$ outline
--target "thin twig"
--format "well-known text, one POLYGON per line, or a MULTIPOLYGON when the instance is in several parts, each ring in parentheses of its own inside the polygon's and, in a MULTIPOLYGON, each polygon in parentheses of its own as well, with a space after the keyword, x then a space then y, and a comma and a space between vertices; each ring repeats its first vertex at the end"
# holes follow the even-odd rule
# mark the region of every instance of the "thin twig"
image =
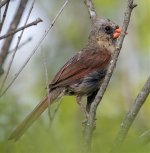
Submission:
MULTIPOLYGON (((6 73, 6 77, 5 75, 3 82, 2 80, 2 84, 0 90, 0 96, 2 91, 8 76, 13 62, 15 55, 17 50, 22 37, 24 32, 24 29, 23 29, 19 37, 18 36, 18 40, 14 51, 11 59, 9 63, 8 69, 6 73)), ((27 23, 32 11, 35 1, 36 0, 33 0, 33 3, 32 3, 27 16, 24 26, 26 26, 27 23)))
MULTIPOLYGON (((19 45, 17 51, 22 47, 28 43, 32 40, 32 37, 29 37, 29 38, 19 45)), ((10 54, 14 52, 15 50, 15 48, 10 50, 9 51, 8 53, 10 54)))
POLYGON ((7 0, 6 2, 6 6, 3 14, 2 21, 0 23, 0 34, 5 20, 8 8, 10 1, 11 0, 7 0))
POLYGON ((59 101, 53 113, 54 114, 51 114, 51 110, 50 107, 51 109, 50 99, 49 88, 48 73, 47 65, 46 60, 45 54, 42 49, 43 62, 45 73, 46 87, 48 99, 48 114, 50 123, 50 127, 52 127, 53 122, 57 112, 58 112, 58 111, 60 107, 62 98, 64 94, 64 92, 62 92, 62 94, 57 97, 56 101, 58 101, 59 99, 59 101))
POLYGON ((116 50, 113 57, 108 69, 107 73, 103 82, 99 90, 97 95, 96 96, 94 101, 91 105, 91 107, 88 120, 87 119, 87 123, 85 127, 84 134, 84 152, 89 153, 91 149, 91 143, 93 134, 93 130, 95 125, 96 112, 97 108, 100 103, 105 92, 111 77, 117 61, 118 59, 119 54, 122 47, 123 42, 125 35, 126 32, 129 24, 131 13, 133 9, 133 8, 137 5, 133 4, 133 0, 128 0, 127 5, 127 7, 125 13, 124 20, 122 28, 122 33, 119 40, 118 41, 117 45, 116 50))
MULTIPOLYGON (((0 24, 1 22, 1 7, 0 9, 0 24)), ((0 0, 0 4, 1 2, 1 0, 0 0)))
POLYGON ((122 122, 118 133, 112 148, 111 153, 116 152, 118 151, 116 150, 119 150, 121 145, 124 141, 132 124, 141 108, 144 103, 150 92, 150 77, 149 77, 142 89, 139 93, 135 100, 135 101, 127 114, 124 119, 123 122, 122 122))
POLYGON ((45 38, 54 25, 57 19, 60 15, 64 9, 67 4, 69 0, 66 0, 64 4, 63 4, 61 8, 55 17, 50 26, 45 32, 38 43, 37 44, 30 55, 22 66, 19 70, 15 75, 15 76, 11 82, 10 82, 1 95, 2 97, 6 92, 11 86, 17 78, 27 64, 35 53, 36 53, 37 50, 42 43, 45 38))
MULTIPOLYGON (((11 22, 7 32, 8 33, 16 29, 20 21, 22 16, 27 4, 28 0, 21 0, 16 11, 14 16, 11 22)), ((9 49, 11 45, 13 38, 14 38, 13 35, 5 39, 0 53, 0 77, 3 73, 4 72, 2 67, 7 57, 9 49)))
POLYGON ((85 5, 87 6, 90 17, 92 21, 93 22, 94 22, 97 15, 97 14, 94 7, 92 0, 84 0, 85 5))
POLYGON ((0 7, 0 8, 4 6, 4 5, 8 3, 8 1, 11 1, 9 0, 3 0, 2 2, 1 0, 0 7))
POLYGON ((43 19, 37 18, 36 20, 30 23, 15 30, 16 31, 11 31, 11 32, 4 35, 0 37, 0 40, 15 34, 16 33, 25 29, 29 27, 34 26, 43 21, 41 20, 43 19))
POLYGON ((150 130, 148 130, 144 131, 139 137, 139 141, 138 139, 139 144, 141 144, 143 146, 148 145, 146 144, 150 143, 150 130))
POLYGON ((45 54, 43 50, 41 48, 42 52, 43 63, 44 67, 44 71, 46 83, 46 88, 48 99, 48 113, 50 124, 51 124, 52 117, 50 109, 50 100, 49 87, 48 74, 47 66, 45 54))

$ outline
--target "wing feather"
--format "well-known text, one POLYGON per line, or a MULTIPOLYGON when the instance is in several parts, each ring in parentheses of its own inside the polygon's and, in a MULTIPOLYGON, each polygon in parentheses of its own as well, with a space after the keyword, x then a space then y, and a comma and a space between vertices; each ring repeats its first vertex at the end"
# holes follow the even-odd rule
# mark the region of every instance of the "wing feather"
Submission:
POLYGON ((97 49, 98 50, 87 50, 83 52, 80 52, 78 53, 69 60, 60 70, 56 75, 52 81, 50 85, 51 88, 54 88, 60 86, 67 86, 72 84, 81 79, 93 71, 102 69, 106 69, 110 61, 111 57, 110 51, 106 50, 101 51, 97 49))

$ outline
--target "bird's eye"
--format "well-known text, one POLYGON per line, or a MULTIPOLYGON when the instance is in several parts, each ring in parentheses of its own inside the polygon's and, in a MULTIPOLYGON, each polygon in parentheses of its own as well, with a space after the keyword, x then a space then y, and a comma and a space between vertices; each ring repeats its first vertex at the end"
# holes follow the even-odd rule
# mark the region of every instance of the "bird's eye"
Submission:
POLYGON ((105 29, 105 31, 111 31, 111 27, 110 26, 106 26, 105 29))
POLYGON ((113 33, 113 30, 111 26, 105 26, 104 31, 105 29, 105 33, 109 35, 113 33))

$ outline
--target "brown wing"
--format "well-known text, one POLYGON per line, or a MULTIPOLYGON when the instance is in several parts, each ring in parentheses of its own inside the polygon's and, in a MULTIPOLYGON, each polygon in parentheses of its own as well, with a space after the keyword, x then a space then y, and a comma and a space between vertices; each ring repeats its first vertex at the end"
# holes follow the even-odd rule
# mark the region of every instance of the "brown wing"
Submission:
POLYGON ((52 81, 50 85, 50 87, 66 86, 72 84, 77 81, 81 79, 85 76, 93 71, 101 69, 106 69, 108 65, 111 58, 111 56, 110 52, 106 50, 102 51, 98 50, 88 50, 81 52, 78 53, 67 62, 60 70, 56 75, 52 81))

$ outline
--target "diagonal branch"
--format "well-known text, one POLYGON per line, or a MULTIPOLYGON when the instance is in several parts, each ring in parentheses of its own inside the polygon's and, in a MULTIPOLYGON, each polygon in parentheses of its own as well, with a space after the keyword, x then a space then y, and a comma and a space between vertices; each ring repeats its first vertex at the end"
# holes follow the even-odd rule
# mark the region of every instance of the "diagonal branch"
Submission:
POLYGON ((87 119, 87 124, 85 125, 84 134, 84 152, 89 153, 91 149, 91 143, 93 134, 93 130, 95 125, 96 112, 97 108, 100 103, 105 92, 111 77, 113 72, 118 59, 119 54, 122 47, 123 42, 125 35, 126 32, 128 27, 131 15, 133 8, 137 5, 133 4, 133 0, 128 0, 126 9, 125 13, 124 18, 122 29, 123 32, 122 33, 119 40, 118 41, 115 53, 114 54, 113 58, 109 66, 107 73, 103 82, 93 103, 92 103, 90 111, 88 121, 87 119))
POLYGON ((0 23, 0 34, 2 30, 2 29, 6 16, 8 9, 10 1, 11 0, 7 0, 6 2, 6 6, 3 14, 2 21, 0 23))
MULTIPOLYGON (((26 5, 28 1, 29 0, 21 0, 20 2, 17 10, 12 21, 8 30, 7 33, 9 33, 17 28, 18 25, 21 19, 23 13, 25 9, 26 5)), ((9 49, 13 39, 13 36, 9 36, 11 37, 6 38, 3 44, 0 55, 0 75, 4 74, 2 73, 4 72, 2 67, 6 59, 9 49)))
POLYGON ((146 100, 146 99, 148 96, 150 92, 150 77, 149 77, 142 89, 139 93, 135 100, 135 101, 127 114, 124 119, 123 122, 122 122, 118 133, 113 146, 111 152, 116 152, 114 151, 119 150, 119 148, 125 139, 131 126, 137 115, 140 109, 146 100))
POLYGON ((69 0, 66 0, 65 2, 60 9, 56 15, 52 22, 47 30, 45 30, 45 32, 42 36, 40 40, 37 44, 33 50, 30 55, 21 67, 15 75, 15 77, 13 79, 4 90, 0 96, 0 97, 4 95, 6 92, 8 90, 18 77, 19 75, 28 63, 32 57, 36 52, 44 40, 46 36, 47 36, 50 30, 51 30, 55 23, 58 18, 64 9, 66 5, 67 5, 69 0))
POLYGON ((2 2, 1 0, 0 7, 1 8, 2 7, 10 1, 11 0, 3 0, 2 2))
MULTIPOLYGON (((28 39, 23 42, 18 46, 18 50, 25 45, 31 41, 32 41, 32 37, 29 37, 28 39)), ((9 55, 15 51, 15 48, 12 48, 14 49, 9 50, 9 55)))
MULTIPOLYGON (((7 69, 6 74, 3 81, 2 80, 2 84, 0 88, 0 95, 2 91, 5 84, 7 78, 9 74, 13 61, 17 51, 19 45, 24 32, 24 29, 23 29, 19 37, 18 36, 18 40, 14 51, 12 55, 12 57, 10 61, 8 67, 8 71, 7 69)), ((31 5, 30 9, 25 22, 24 26, 26 26, 27 23, 33 8, 35 1, 36 0, 33 0, 32 4, 31 5)))
POLYGON ((41 49, 43 61, 44 71, 45 76, 46 88, 48 99, 48 114, 50 123, 51 123, 52 117, 51 111, 50 108, 51 104, 50 106, 50 100, 49 87, 48 73, 48 72, 46 60, 45 54, 43 50, 41 49))
POLYGON ((0 36, 0 40, 15 34, 16 33, 25 29, 29 27, 34 26, 43 21, 41 20, 43 19, 37 18, 36 20, 30 23, 15 30, 10 32, 11 33, 8 33, 2 36, 0 36))

